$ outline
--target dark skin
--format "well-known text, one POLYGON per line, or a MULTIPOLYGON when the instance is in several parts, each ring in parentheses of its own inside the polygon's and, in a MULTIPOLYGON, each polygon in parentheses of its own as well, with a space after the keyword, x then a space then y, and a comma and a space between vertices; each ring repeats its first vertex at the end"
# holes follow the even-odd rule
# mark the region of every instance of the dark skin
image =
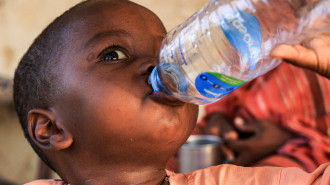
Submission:
POLYGON ((199 127, 200 132, 204 134, 210 134, 218 136, 224 139, 225 143, 221 148, 226 155, 228 160, 233 164, 243 166, 248 166, 254 163, 263 158, 275 153, 278 148, 291 138, 296 137, 294 134, 285 129, 281 128, 272 122, 267 120, 257 120, 247 121, 239 117, 232 120, 220 113, 214 113, 207 118, 207 127, 199 127))
MULTIPOLYGON (((166 32, 159 20, 150 11, 144 19, 144 24, 136 24, 142 19, 134 20, 130 19, 127 11, 133 8, 134 12, 142 7, 128 6, 124 1, 120 9, 109 6, 96 7, 89 5, 76 13, 77 20, 73 21, 75 33, 68 33, 67 49, 62 58, 63 65, 60 71, 63 75, 62 81, 68 89, 63 99, 47 109, 31 109, 29 116, 30 134, 40 148, 47 153, 63 178, 72 184, 158 184, 163 182, 165 163, 169 156, 173 155, 189 134, 194 125, 198 107, 173 101, 170 101, 177 106, 173 107, 160 102, 169 99, 162 96, 158 99, 142 95, 144 91, 148 92, 146 83, 148 67, 155 65, 160 41, 166 32), (134 48, 133 62, 128 66, 118 63, 112 68, 104 64, 104 68, 98 66, 96 56, 111 43, 94 43, 91 49, 79 50, 92 32, 101 31, 100 21, 107 22, 114 16, 117 11, 117 24, 122 21, 121 26, 130 27, 131 31, 139 30, 148 33, 130 40, 127 44, 134 48), (134 73, 119 73, 120 69, 129 71, 134 73), (103 14, 89 17, 91 12, 103 14), (126 133, 118 137, 121 133, 111 129, 116 129, 126 133), (142 155, 152 156, 147 161, 142 155), (106 13, 97 11, 108 8, 106 13), (125 154, 130 146, 133 150, 125 154), (124 160, 132 162, 129 166, 124 160), (152 20, 153 26, 147 23, 152 20), (80 31, 91 32, 82 34, 80 31), (145 27, 141 25, 149 25, 150 28, 145 27), (141 52, 144 48, 148 52, 141 52), (141 103, 145 100, 150 103, 141 103), (132 89, 137 89, 133 94, 132 89), (140 107, 132 111, 134 107, 140 107), (119 120, 113 120, 115 116, 119 120), (148 115, 151 111, 153 116, 148 115), (128 90, 128 85, 132 85, 128 90), (68 100, 65 104, 64 99, 68 100)), ((328 52, 324 52, 329 46, 329 35, 319 36, 303 45, 281 45, 274 49, 271 54, 274 57, 286 60, 300 66, 309 68, 329 78, 329 68, 328 52)), ((65 184, 63 181, 42 180, 28 183, 30 185, 42 184, 55 185, 65 184)), ((235 134, 228 134, 235 138, 235 134)))
MULTIPOLYGON (((325 77, 330 79, 330 51, 329 53, 330 47, 330 31, 327 31, 316 36, 311 39, 306 41, 302 44, 291 45, 283 44, 277 46, 272 50, 271 55, 272 57, 277 58, 283 59, 287 62, 300 67, 306 68, 312 70, 325 77)), ((328 21, 330 17, 328 15, 328 21)))
POLYGON ((59 174, 64 180, 72 185, 135 184, 147 185, 166 184, 168 181, 163 181, 166 175, 165 168, 167 160, 173 155, 189 136, 195 125, 198 112, 198 106, 181 102, 164 94, 153 92, 147 82, 151 69, 157 64, 157 57, 161 42, 167 32, 158 17, 148 10, 129 1, 91 1, 72 13, 69 29, 67 35, 66 47, 60 60, 59 70, 61 83, 64 90, 62 97, 52 106, 47 109, 32 109, 29 114, 30 133, 34 141, 47 155, 59 174))

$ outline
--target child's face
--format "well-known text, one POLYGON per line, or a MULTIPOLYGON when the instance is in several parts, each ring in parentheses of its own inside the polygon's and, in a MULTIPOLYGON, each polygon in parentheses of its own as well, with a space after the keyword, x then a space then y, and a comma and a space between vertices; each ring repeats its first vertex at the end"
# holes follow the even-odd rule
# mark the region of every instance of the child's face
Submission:
POLYGON ((147 82, 151 67, 156 65, 157 57, 161 42, 166 33, 165 29, 159 19, 152 13, 141 7, 126 1, 120 1, 120 3, 89 3, 88 7, 79 10, 78 16, 67 31, 67 47, 61 59, 62 64, 60 68, 61 78, 65 90, 62 98, 54 107, 56 111, 58 121, 62 121, 73 136, 74 142, 72 149, 77 151, 81 157, 92 158, 98 162, 120 162, 125 161, 129 164, 138 163, 145 165, 159 160, 164 164, 166 159, 176 151, 186 139, 192 130, 196 121, 198 110, 197 106, 168 99, 165 95, 154 94, 147 82))

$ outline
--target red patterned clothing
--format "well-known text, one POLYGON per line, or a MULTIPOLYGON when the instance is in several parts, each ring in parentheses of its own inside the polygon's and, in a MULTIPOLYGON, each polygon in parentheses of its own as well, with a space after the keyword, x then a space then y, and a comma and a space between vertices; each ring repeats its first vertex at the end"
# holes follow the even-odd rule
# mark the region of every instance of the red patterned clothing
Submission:
POLYGON ((293 66, 283 62, 279 67, 268 73, 241 87, 217 102, 206 106, 206 114, 199 124, 204 125, 207 117, 213 113, 220 112, 231 118, 240 117, 246 120, 269 120, 296 133, 299 137, 289 141, 285 145, 278 149, 277 155, 270 156, 264 160, 258 162, 256 165, 268 165, 288 167, 289 166, 296 166, 304 169, 309 172, 314 171, 320 164, 330 162, 330 80, 320 76, 311 71, 293 66))

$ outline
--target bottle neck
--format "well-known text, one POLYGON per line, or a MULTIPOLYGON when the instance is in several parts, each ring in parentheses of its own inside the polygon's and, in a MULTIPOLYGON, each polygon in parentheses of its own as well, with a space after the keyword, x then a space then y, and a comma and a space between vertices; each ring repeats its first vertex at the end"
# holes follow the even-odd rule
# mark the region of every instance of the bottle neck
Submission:
POLYGON ((163 84, 160 79, 157 66, 153 69, 153 70, 150 76, 149 77, 148 82, 150 86, 151 84, 151 88, 152 87, 154 91, 165 92, 163 93, 170 94, 165 89, 163 84))

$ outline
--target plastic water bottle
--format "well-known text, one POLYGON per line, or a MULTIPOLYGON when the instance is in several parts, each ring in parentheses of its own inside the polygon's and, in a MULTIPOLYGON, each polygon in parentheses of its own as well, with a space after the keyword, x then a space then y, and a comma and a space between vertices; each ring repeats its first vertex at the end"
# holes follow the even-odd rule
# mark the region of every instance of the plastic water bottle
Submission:
POLYGON ((152 72, 149 82, 154 90, 169 94, 183 101, 198 104, 208 104, 219 100, 244 84, 259 76, 264 74, 279 65, 281 61, 269 57, 271 49, 279 43, 296 44, 323 31, 330 31, 330 0, 212 0, 183 23, 168 33, 162 44, 158 64, 152 72))

